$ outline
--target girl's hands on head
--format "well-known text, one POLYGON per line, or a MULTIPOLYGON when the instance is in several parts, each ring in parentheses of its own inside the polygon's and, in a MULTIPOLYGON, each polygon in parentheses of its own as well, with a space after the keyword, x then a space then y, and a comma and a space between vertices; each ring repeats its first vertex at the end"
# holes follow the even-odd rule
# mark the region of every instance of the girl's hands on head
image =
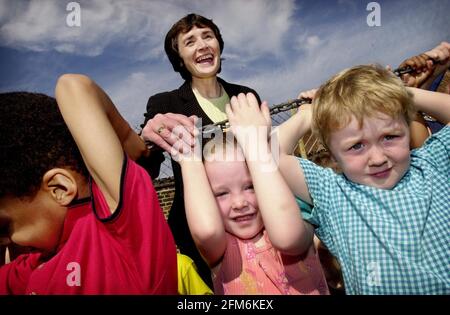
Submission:
POLYGON ((252 93, 244 94, 242 93, 237 96, 232 97, 229 104, 226 105, 226 111, 232 131, 241 146, 251 145, 260 141, 267 141, 271 125, 271 119, 269 109, 266 101, 263 102, 260 107, 256 98, 252 93))

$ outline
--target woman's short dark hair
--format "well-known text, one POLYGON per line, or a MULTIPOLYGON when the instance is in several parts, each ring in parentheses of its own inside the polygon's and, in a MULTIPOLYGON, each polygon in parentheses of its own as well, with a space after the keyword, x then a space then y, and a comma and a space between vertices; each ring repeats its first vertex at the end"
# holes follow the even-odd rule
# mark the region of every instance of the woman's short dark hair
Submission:
MULTIPOLYGON (((173 25, 166 35, 164 45, 165 51, 173 67, 174 71, 179 72, 184 80, 191 80, 191 74, 184 65, 182 59, 179 54, 177 39, 179 34, 189 32, 194 27, 203 28, 208 27, 213 31, 219 43, 220 53, 222 53, 224 46, 224 42, 220 33, 220 31, 216 24, 211 20, 197 14, 191 13, 181 19, 173 25)), ((218 73, 222 70, 220 65, 218 73)))

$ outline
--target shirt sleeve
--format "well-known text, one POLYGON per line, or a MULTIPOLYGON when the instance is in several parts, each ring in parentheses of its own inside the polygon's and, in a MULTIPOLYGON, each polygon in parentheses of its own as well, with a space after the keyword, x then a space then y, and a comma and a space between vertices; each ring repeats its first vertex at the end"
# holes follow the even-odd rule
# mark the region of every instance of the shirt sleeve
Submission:
POLYGON ((300 209, 303 219, 311 223, 311 220, 314 220, 311 213, 312 213, 312 206, 301 199, 300 197, 296 196, 295 197, 296 201, 300 209))
POLYGON ((92 186, 92 192, 95 211, 100 220, 104 222, 105 226, 115 238, 119 241, 130 256, 134 258, 137 267, 142 273, 143 279, 151 279, 150 287, 157 289, 160 285, 165 286, 164 281, 173 281, 174 285, 173 291, 176 292, 177 274, 176 249, 172 234, 166 221, 155 190, 151 180, 147 172, 128 157, 125 160, 121 178, 120 199, 117 210, 108 217, 101 217, 108 212, 108 206, 102 192, 94 182, 92 186))
MULTIPOLYGON (((332 169, 320 167, 308 160, 299 158, 299 162, 303 170, 307 186, 313 203, 312 207, 305 203, 299 205, 304 219, 315 226, 317 235, 328 247, 331 243, 333 234, 331 221, 332 219, 330 211, 330 201, 333 194, 332 189, 336 179, 336 175, 332 169)), ((298 202, 300 198, 296 197, 298 202)))
POLYGON ((33 270, 37 267, 39 260, 39 255, 35 254, 31 255, 25 254, 21 255, 11 262, 5 265, 0 268, 0 295, 20 295, 25 294, 29 279, 33 270))

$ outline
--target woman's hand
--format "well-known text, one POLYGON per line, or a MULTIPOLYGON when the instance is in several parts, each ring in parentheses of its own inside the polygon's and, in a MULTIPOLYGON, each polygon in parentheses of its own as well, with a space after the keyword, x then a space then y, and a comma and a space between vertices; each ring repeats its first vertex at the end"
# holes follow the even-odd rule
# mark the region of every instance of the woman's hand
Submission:
POLYGON ((180 114, 167 113, 165 114, 158 114, 148 121, 142 131, 141 137, 146 141, 150 141, 170 154, 177 154, 177 152, 188 152, 193 148, 195 141, 194 142, 195 132, 195 124, 197 120, 197 116, 192 116, 188 117, 180 114))

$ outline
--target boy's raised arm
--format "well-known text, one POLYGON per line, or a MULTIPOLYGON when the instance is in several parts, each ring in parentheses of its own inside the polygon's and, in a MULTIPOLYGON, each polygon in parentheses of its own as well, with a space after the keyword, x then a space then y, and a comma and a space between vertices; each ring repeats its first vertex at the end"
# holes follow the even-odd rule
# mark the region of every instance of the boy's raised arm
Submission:
MULTIPOLYGON (((287 154, 292 154, 298 144, 298 141, 311 129, 312 113, 312 104, 303 104, 292 117, 279 126, 273 129, 271 134, 271 138, 276 137, 275 141, 277 141, 281 152, 287 154)), ((307 91, 301 92, 297 97, 298 99, 303 98, 307 98, 314 99, 315 94, 318 89, 312 89, 307 91)))
POLYGON ((145 144, 122 117, 104 91, 87 76, 74 74, 67 74, 59 77, 55 91, 56 99, 63 117, 76 142, 85 163, 91 175, 103 193, 111 211, 115 212, 120 196, 120 180, 124 155, 122 145, 132 158, 136 158, 142 153, 146 151, 145 144))
POLYGON ((414 101, 416 108, 420 111, 430 115, 435 118, 440 122, 449 126, 450 122, 450 95, 442 93, 429 91, 415 88, 406 88, 414 94, 414 101))

